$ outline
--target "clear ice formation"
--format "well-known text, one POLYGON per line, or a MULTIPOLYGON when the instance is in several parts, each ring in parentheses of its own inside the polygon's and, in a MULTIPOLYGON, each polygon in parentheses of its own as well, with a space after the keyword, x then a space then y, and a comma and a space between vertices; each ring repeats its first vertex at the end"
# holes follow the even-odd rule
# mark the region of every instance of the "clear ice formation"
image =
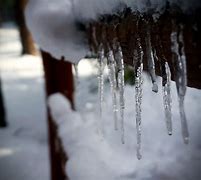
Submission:
POLYGON ((73 64, 75 75, 75 80, 76 82, 74 83, 78 84, 79 82, 79 75, 78 68, 78 64, 73 64))
POLYGON ((143 67, 143 63, 140 63, 142 64, 138 67, 137 68, 135 78, 135 89, 136 93, 135 97, 136 105, 136 122, 137 138, 137 158, 140 159, 141 159, 142 156, 140 150, 141 152, 141 115, 142 109, 141 111, 142 97, 142 88, 143 82, 142 75, 143 67))
POLYGON ((181 120, 182 135, 183 137, 184 143, 188 144, 189 140, 189 135, 188 128, 185 111, 184 106, 184 101, 186 92, 187 80, 186 58, 185 55, 184 51, 184 47, 183 36, 182 27, 180 27, 180 31, 179 33, 174 31, 171 35, 171 41, 172 45, 171 49, 173 53, 173 62, 175 62, 176 66, 176 80, 175 78, 176 84, 178 97, 179 103, 179 108, 181 120))
POLYGON ((117 98, 117 87, 116 70, 116 63, 114 57, 113 52, 109 47, 107 59, 107 63, 109 71, 109 78, 110 84, 112 95, 113 112, 114 120, 114 127, 116 131, 118 128, 118 119, 117 115, 118 111, 117 98))
POLYGON ((100 131, 102 135, 103 133, 103 129, 102 114, 103 105, 104 97, 104 73, 103 75, 104 67, 104 57, 105 57, 104 53, 104 49, 102 43, 99 47, 98 62, 99 66, 98 79, 98 85, 99 97, 100 113, 100 120, 101 118, 100 127, 100 131))
POLYGON ((163 62, 162 73, 163 73, 162 77, 163 85, 162 89, 163 95, 163 102, 165 114, 166 124, 167 130, 169 135, 172 135, 172 115, 171 111, 172 105, 171 106, 172 101, 171 94, 171 74, 170 69, 168 63, 169 62, 165 62, 164 64, 163 62))
POLYGON ((118 42, 117 49, 116 57, 117 69, 117 76, 119 92, 120 111, 120 115, 121 129, 122 134, 121 137, 122 144, 125 144, 125 137, 124 133, 125 135, 124 124, 124 115, 125 103, 124 90, 125 86, 124 77, 124 63, 122 51, 120 44, 118 42))
POLYGON ((135 93, 136 117, 136 122, 137 140, 137 158, 140 160, 142 158, 141 151, 141 124, 142 102, 143 88, 142 90, 143 83, 143 79, 142 75, 143 69, 143 53, 142 48, 140 43, 140 39, 138 37, 137 42, 137 51, 136 49, 134 53, 135 55, 135 59, 137 63, 134 63, 135 73, 135 93))
POLYGON ((156 83, 155 65, 153 53, 152 49, 151 42, 150 32, 148 31, 147 30, 147 35, 145 39, 146 47, 147 62, 148 64, 148 70, 151 77, 152 82, 153 86, 152 87, 152 91, 156 93, 158 92, 158 85, 156 83))
MULTIPOLYGON (((122 49, 119 42, 116 40, 111 49, 108 44, 107 60, 107 64, 109 71, 109 78, 112 95, 113 112, 114 120, 114 126, 117 131, 118 127, 118 109, 120 112, 121 139, 123 145, 125 142, 124 116, 125 106, 124 87, 125 89, 124 74, 124 61, 123 56, 122 49), (119 108, 117 97, 119 94, 119 108)), ((183 37, 182 26, 179 26, 179 31, 173 31, 171 34, 171 43, 172 59, 175 66, 175 79, 177 90, 179 106, 179 110, 181 119, 182 136, 183 136, 184 143, 188 144, 189 140, 189 134, 184 105, 185 93, 186 95, 187 78, 186 57, 184 51, 184 42, 183 37)), ((143 86, 143 60, 144 54, 142 46, 140 37, 137 35, 136 42, 136 47, 134 51, 134 57, 135 89, 136 122, 137 146, 137 157, 139 160, 142 158, 141 149, 141 140, 142 108, 143 86)), ((166 59, 162 59, 160 62, 162 73, 162 85, 163 103, 165 115, 166 126, 168 134, 172 136, 172 108, 171 85, 171 73, 169 65, 166 59)), ((156 51, 152 48, 150 31, 148 29, 145 39, 145 51, 147 59, 148 69, 153 84, 152 91, 158 92, 158 85, 156 84, 155 59, 158 59, 156 51)), ((100 114, 102 120, 103 97, 104 83, 104 78, 103 74, 104 66, 105 53, 104 49, 103 44, 100 44, 98 53, 99 73, 98 77, 99 81, 99 88, 100 114)), ((103 132, 103 125, 101 120, 101 132, 103 132)))

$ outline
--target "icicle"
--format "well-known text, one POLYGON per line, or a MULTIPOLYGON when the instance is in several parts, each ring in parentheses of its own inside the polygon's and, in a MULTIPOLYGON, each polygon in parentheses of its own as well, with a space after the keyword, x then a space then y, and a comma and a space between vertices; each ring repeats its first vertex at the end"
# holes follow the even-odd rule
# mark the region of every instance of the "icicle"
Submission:
POLYGON ((142 112, 141 108, 142 102, 142 97, 143 89, 142 91, 143 79, 142 75, 143 69, 143 53, 142 48, 140 43, 140 39, 138 37, 137 42, 137 51, 136 49, 134 56, 135 54, 135 59, 137 63, 134 63, 135 67, 135 92, 136 110, 136 122, 137 140, 137 158, 140 160, 142 158, 141 151, 141 112, 142 112))
POLYGON ((116 66, 114 58, 113 52, 110 48, 108 54, 107 60, 108 58, 108 62, 107 65, 108 63, 109 75, 109 79, 111 88, 112 96, 113 109, 114 123, 114 127, 116 131, 118 128, 118 124, 117 120, 118 122, 117 114, 118 110, 117 103, 117 88, 116 71, 115 66, 116 66))
POLYGON ((143 82, 142 75, 143 68, 143 64, 141 62, 141 65, 137 68, 135 78, 135 89, 136 93, 135 97, 136 101, 136 121, 137 137, 137 158, 140 159, 141 159, 142 155, 141 157, 141 151, 140 153, 141 147, 141 112, 142 96, 142 86, 143 82))
POLYGON ((104 67, 104 49, 102 43, 99 47, 99 51, 98 54, 99 52, 98 57, 99 55, 98 62, 99 66, 98 79, 98 86, 99 96, 100 112, 100 120, 101 118, 100 127, 100 131, 103 136, 103 130, 102 115, 103 104, 104 98, 104 73, 103 75, 104 67))
POLYGON ((165 113, 166 123, 167 130, 169 135, 172 135, 172 122, 171 105, 172 101, 171 94, 171 74, 169 66, 167 62, 166 62, 161 66, 165 66, 163 67, 162 68, 164 72, 163 73, 163 78, 162 76, 163 80, 163 101, 165 113))
POLYGON ((73 64, 75 75, 75 79, 77 85, 79 82, 79 77, 78 68, 78 64, 73 64))
POLYGON ((184 47, 183 36, 182 32, 179 33, 179 37, 177 32, 172 32, 171 37, 172 46, 171 50, 172 50, 174 56, 172 57, 175 59, 173 59, 176 64, 176 79, 177 92, 179 101, 179 105, 181 121, 182 133, 184 141, 184 143, 188 144, 189 140, 189 135, 187 122, 184 107, 184 100, 186 92, 187 80, 186 60, 186 58, 184 52, 184 47), (179 45, 180 43, 180 47, 179 45))
POLYGON ((151 77, 152 82, 153 84, 152 91, 156 93, 158 92, 158 85, 156 83, 155 65, 153 54, 151 43, 151 40, 150 33, 148 30, 147 35, 146 39, 145 37, 146 45, 146 50, 147 60, 149 73, 151 77))
POLYGON ((124 89, 125 85, 124 80, 124 62, 123 57, 122 50, 118 42, 117 49, 118 47, 116 58, 117 56, 117 66, 118 72, 117 70, 118 74, 117 75, 118 79, 118 83, 120 98, 120 111, 121 125, 121 129, 122 133, 121 138, 122 144, 125 144, 125 140, 124 133, 125 135, 124 124, 124 114, 125 104, 124 89))

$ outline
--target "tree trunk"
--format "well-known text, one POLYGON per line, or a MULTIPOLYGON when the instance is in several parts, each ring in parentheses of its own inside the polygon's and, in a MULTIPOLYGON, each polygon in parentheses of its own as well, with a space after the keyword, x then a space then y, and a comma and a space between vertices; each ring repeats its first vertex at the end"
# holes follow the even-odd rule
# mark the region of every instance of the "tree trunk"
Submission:
POLYGON ((24 14, 25 7, 27 3, 27 0, 18 0, 20 1, 16 1, 16 20, 19 28, 20 38, 22 46, 22 54, 27 54, 36 55, 38 54, 35 46, 31 35, 26 25, 24 14))
POLYGON ((0 79, 0 127, 6 127, 7 126, 5 112, 4 104, 3 99, 2 89, 1 82, 1 77, 0 79))
MULTIPOLYGON (((49 54, 43 51, 42 50, 42 55, 45 74, 45 78, 47 97, 52 94, 59 92, 66 96, 70 101, 73 109, 74 109, 73 98, 74 85, 73 84, 72 65, 64 60, 65 59, 58 60, 54 58, 49 54)), ((68 159, 67 155, 63 148, 62 143, 59 137, 58 136, 57 127, 49 113, 49 108, 48 111, 48 115, 49 137, 50 152, 51 168, 51 179, 54 180, 67 180, 68 178, 66 173, 65 172, 65 166, 68 159)))

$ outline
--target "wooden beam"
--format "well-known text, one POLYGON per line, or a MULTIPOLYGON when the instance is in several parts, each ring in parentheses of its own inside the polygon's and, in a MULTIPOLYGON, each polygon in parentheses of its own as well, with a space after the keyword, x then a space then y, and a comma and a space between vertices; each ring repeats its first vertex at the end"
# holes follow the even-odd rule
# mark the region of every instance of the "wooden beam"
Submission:
MULTIPOLYGON (((146 52, 146 44, 145 40, 147 37, 147 32, 149 32, 151 40, 152 48, 156 54, 155 58, 156 70, 157 75, 161 76, 161 69, 160 65, 163 61, 167 61, 170 67, 172 76, 172 80, 176 80, 175 79, 176 74, 175 63, 172 58, 173 54, 171 50, 171 33, 175 30, 178 34, 182 32, 183 36, 184 44, 179 44, 179 49, 184 45, 185 52, 187 63, 187 74, 188 86, 196 88, 201 89, 201 20, 201 10, 199 9, 189 14, 185 14, 177 7, 171 9, 167 8, 165 12, 161 15, 157 21, 154 20, 152 14, 147 13, 147 14, 134 13, 128 8, 123 12, 118 15, 114 15, 110 16, 106 15, 102 17, 99 21, 91 23, 88 29, 88 33, 90 48, 92 52, 97 54, 99 44, 104 44, 106 54, 108 50, 108 46, 114 50, 113 45, 117 42, 119 42, 122 48, 125 63, 129 65, 134 66, 136 60, 134 56, 134 51, 136 47, 137 38, 139 38, 142 46, 143 51, 146 52)), ((145 52, 143 57, 144 67, 147 71, 147 57, 145 52)))

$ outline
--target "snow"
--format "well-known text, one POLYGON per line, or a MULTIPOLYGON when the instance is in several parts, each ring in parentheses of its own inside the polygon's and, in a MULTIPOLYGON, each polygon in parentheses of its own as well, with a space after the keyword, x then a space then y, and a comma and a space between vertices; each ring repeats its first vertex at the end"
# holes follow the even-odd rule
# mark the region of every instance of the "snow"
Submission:
POLYGON ((86 44, 87 42, 84 32, 80 31, 76 26, 75 18, 73 17, 72 6, 71 1, 64 1, 58 0, 60 1, 38 0, 30 0, 27 6, 25 14, 26 14, 27 24, 32 34, 35 41, 43 50, 51 53, 55 57, 60 60, 63 55, 68 61, 75 63, 86 56, 88 48, 86 44))
MULTIPOLYGON (((68 101, 60 94, 56 94, 49 97, 48 103, 50 107, 52 115, 55 121, 59 126, 59 134, 62 139, 65 151, 69 154, 69 160, 66 166, 66 171, 71 180, 77 180, 85 179, 90 180, 129 180, 133 179, 142 180, 156 180, 175 179, 179 180, 200 179, 201 156, 200 127, 201 129, 200 113, 201 107, 199 103, 201 99, 201 94, 199 90, 188 88, 185 104, 186 106, 186 112, 189 124, 190 136, 190 144, 186 145, 182 142, 180 119, 178 108, 177 95, 174 81, 172 84, 172 97, 173 101, 172 106, 173 132, 173 136, 168 136, 166 131, 165 116, 163 108, 162 87, 159 87, 160 92, 156 94, 150 91, 151 84, 148 80, 148 76, 144 74, 144 88, 142 110, 142 117, 143 121, 142 126, 142 160, 137 160, 136 153, 136 139, 135 116, 135 104, 134 87, 126 85, 125 90, 125 144, 121 145, 121 131, 115 131, 114 127, 112 105, 112 99, 109 82, 105 84, 105 100, 103 108, 104 141, 98 132, 98 119, 97 115, 99 110, 97 103, 98 99, 98 87, 93 82, 99 83, 93 73, 93 78, 90 76, 81 76, 77 88, 76 99, 78 112, 72 111, 68 101)), ((79 74, 82 74, 82 66, 78 65, 79 74)), ((90 68, 95 68, 93 63, 90 68)), ((157 83, 162 80, 157 78, 157 83)), ((89 60, 85 60, 87 64, 89 60)))
MULTIPOLYGON (((56 0, 29 0, 25 13, 28 26, 32 34, 35 41, 43 50, 48 52, 58 59, 59 59, 63 56, 70 62, 76 63, 80 60, 85 57, 89 50, 87 44, 87 40, 85 32, 80 30, 78 26, 77 27, 78 22, 84 23, 86 25, 88 21, 96 20, 100 15, 107 14, 116 13, 118 9, 125 7, 124 4, 131 8, 135 11, 145 12, 149 10, 150 8, 160 12, 166 4, 167 0, 56 0)), ((188 11, 196 7, 201 7, 201 1, 197 0, 169 0, 170 4, 176 4, 180 6, 184 11, 188 11)))
POLYGON ((5 24, 0 29, 0 76, 2 81, 3 91, 7 116, 8 127, 6 128, 0 129, 0 180, 46 180, 50 179, 49 172, 49 159, 47 135, 47 128, 45 112, 45 104, 44 87, 42 65, 40 58, 27 55, 23 56, 20 56, 21 46, 18 32, 13 24, 5 24))

